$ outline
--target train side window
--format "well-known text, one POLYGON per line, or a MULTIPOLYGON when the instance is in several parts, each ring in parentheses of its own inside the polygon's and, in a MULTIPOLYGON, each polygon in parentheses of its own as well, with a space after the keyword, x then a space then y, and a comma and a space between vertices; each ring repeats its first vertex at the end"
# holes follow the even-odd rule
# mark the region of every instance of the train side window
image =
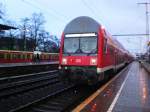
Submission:
POLYGON ((11 55, 9 54, 7 54, 7 59, 11 59, 11 55))
POLYGON ((11 59, 14 59, 14 54, 11 54, 11 59))
POLYGON ((22 59, 21 55, 23 54, 19 54, 19 58, 22 59))
POLYGON ((49 55, 49 59, 51 59, 51 55, 49 55))
POLYGON ((22 57, 22 59, 25 59, 25 54, 23 54, 22 57))
POLYGON ((13 54, 11 53, 9 54, 11 61, 13 58, 13 54))
POLYGON ((6 59, 9 59, 9 55, 10 54, 6 53, 6 59))
POLYGON ((32 59, 32 55, 30 53, 29 55, 29 59, 32 59))
POLYGON ((7 55, 8 54, 4 53, 4 59, 7 59, 7 55))
POLYGON ((32 59, 32 54, 29 54, 30 58, 29 56, 29 59, 32 59))
POLYGON ((2 53, 0 53, 0 59, 4 59, 4 54, 2 53))
POLYGON ((20 54, 20 59, 23 59, 23 54, 20 54))
POLYGON ((113 54, 113 48, 114 47, 110 46, 110 53, 113 54))
POLYGON ((27 59, 27 54, 25 54, 25 59, 27 59))
POLYGON ((27 54, 27 59, 30 59, 30 54, 27 54))
POLYGON ((12 54, 12 59, 16 59, 17 58, 17 54, 12 54))
POLYGON ((107 47, 108 49, 107 43, 107 39, 104 39, 104 52, 106 55, 107 51, 107 47))

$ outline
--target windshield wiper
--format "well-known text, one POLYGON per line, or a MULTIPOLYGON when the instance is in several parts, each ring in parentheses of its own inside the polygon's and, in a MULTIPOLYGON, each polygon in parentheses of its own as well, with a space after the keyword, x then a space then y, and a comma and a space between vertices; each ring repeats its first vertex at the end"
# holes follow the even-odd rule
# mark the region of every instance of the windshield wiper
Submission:
POLYGON ((83 52, 80 48, 76 50, 75 53, 83 53, 83 52))
POLYGON ((96 53, 97 49, 92 49, 91 52, 87 53, 87 57, 88 56, 92 54, 96 53))
POLYGON ((71 56, 71 53, 69 52, 62 52, 65 54, 69 56, 71 56))

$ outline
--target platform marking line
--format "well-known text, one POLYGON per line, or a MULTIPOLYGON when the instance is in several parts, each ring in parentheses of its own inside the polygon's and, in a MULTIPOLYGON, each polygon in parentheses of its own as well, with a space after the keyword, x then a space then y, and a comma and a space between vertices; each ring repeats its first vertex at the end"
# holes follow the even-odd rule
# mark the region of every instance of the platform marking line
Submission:
POLYGON ((113 108, 114 108, 117 101, 119 97, 124 86, 127 80, 130 73, 129 71, 126 77, 119 90, 112 103, 107 111, 108 112, 112 112, 113 108))
POLYGON ((103 86, 101 87, 99 88, 101 89, 99 89, 93 94, 84 101, 74 109, 73 108, 72 112, 79 112, 87 105, 99 95, 109 84, 110 86, 110 82, 111 83, 116 79, 126 70, 127 70, 127 69, 130 65, 126 67, 123 71, 119 72, 119 74, 117 75, 107 83, 103 86))

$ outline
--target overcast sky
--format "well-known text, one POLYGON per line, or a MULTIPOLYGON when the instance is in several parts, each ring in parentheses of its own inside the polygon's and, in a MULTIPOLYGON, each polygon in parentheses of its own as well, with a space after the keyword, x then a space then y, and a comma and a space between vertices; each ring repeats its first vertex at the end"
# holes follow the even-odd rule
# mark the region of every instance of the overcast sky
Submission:
MULTIPOLYGON (((145 6, 143 5, 139 5, 136 3, 142 2, 146 2, 147 1, 146 0, 0 0, 4 5, 6 9, 7 15, 8 18, 13 20, 14 21, 19 22, 21 18, 28 17, 30 17, 33 12, 38 12, 36 13, 42 12, 45 17, 46 22, 45 27, 46 30, 52 34, 57 35, 60 39, 60 36, 66 24, 73 19, 79 16, 87 16, 91 17, 96 20, 105 27, 107 31, 111 34, 132 34, 145 33, 145 6)), ((145 44, 146 38, 141 36, 132 37, 130 36, 128 37, 116 37, 124 46, 127 49, 132 52, 143 52, 145 49, 145 44)), ((149 2, 150 2, 149 0, 147 0, 148 3, 149 2)))

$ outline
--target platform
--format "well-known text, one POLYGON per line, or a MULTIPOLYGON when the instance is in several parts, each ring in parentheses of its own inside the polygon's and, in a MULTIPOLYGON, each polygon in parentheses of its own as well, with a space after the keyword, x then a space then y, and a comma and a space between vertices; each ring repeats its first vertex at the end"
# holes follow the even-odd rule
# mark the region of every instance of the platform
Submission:
POLYGON ((150 73, 150 64, 149 63, 145 61, 141 61, 142 66, 150 73))
POLYGON ((117 112, 150 112, 150 75, 138 62, 134 62, 127 67, 120 73, 98 90, 91 96, 88 98, 73 110, 73 112, 117 112))
POLYGON ((0 68, 5 67, 13 67, 22 66, 26 66, 39 65, 47 65, 54 64, 58 64, 58 61, 53 61, 49 62, 32 62, 28 63, 30 62, 24 63, 0 63, 0 68))

